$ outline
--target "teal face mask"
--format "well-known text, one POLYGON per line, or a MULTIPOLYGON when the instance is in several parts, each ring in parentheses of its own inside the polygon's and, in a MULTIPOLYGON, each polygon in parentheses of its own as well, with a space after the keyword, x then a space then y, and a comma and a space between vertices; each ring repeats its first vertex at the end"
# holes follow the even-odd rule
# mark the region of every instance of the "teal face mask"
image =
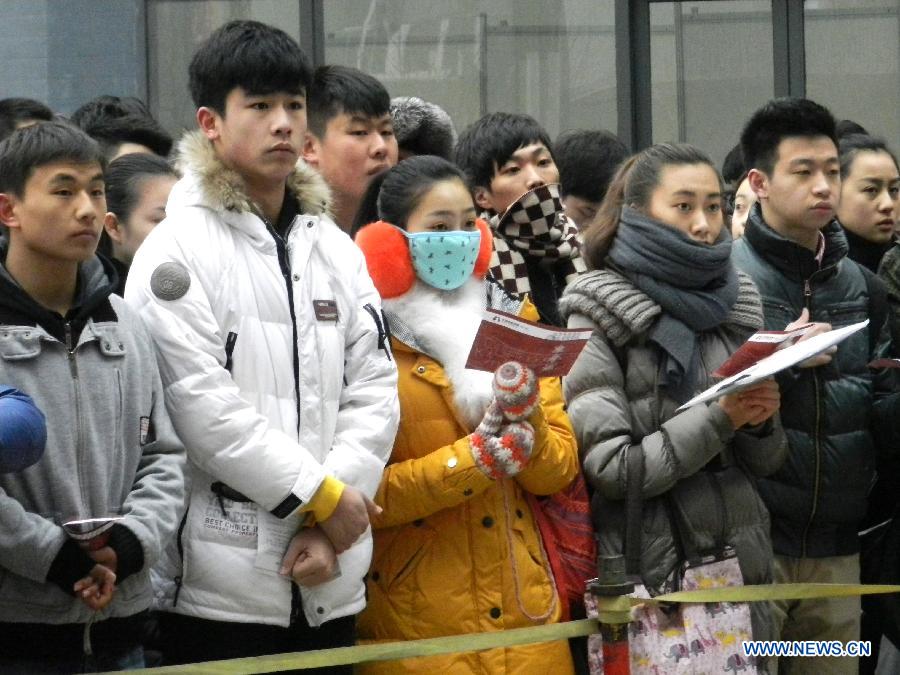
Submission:
POLYGON ((404 233, 408 241, 412 263, 418 278, 424 282, 440 290, 453 290, 461 287, 473 272, 480 246, 481 233, 477 230, 467 231, 404 233))

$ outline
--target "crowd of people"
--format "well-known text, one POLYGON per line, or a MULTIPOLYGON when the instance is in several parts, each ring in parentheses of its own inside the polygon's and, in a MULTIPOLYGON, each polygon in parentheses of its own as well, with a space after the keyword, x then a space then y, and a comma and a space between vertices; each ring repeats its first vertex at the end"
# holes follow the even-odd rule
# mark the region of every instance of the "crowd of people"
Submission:
MULTIPOLYGON (((632 154, 613 134, 600 130, 567 131, 553 141, 538 121, 521 113, 491 112, 458 133, 446 111, 414 96, 391 99, 382 82, 352 67, 311 65, 295 41, 279 29, 252 21, 233 21, 216 30, 192 56, 188 73, 198 128, 174 140, 139 99, 100 96, 65 117, 28 98, 0 100, 0 580, 0 672, 11 673, 91 672, 188 663, 534 626, 586 615, 581 576, 570 593, 545 510, 555 500, 590 514, 592 529, 568 554, 624 556, 629 574, 650 597, 679 588, 700 558, 729 563, 738 583, 811 582, 860 583, 861 529, 893 526, 900 431, 900 384, 891 366, 900 338, 900 169, 887 144, 805 98, 772 99, 750 115, 721 172, 699 147, 662 142, 632 154), (465 366, 486 308, 554 326, 589 330, 591 337, 567 376, 543 377, 516 363, 485 373, 465 366), (754 385, 684 408, 684 404, 717 381, 716 370, 757 331, 799 331, 799 342, 867 319, 869 324, 839 344, 754 385)), ((868 640, 882 647, 880 673, 900 667, 889 619, 863 618, 859 597, 753 602, 748 629, 754 640, 868 640)), ((365 673, 597 673, 584 639, 357 665, 365 673)), ((793 673, 873 673, 876 658, 739 658, 736 652, 723 670, 793 673)), ((682 652, 654 658, 683 670, 682 652)), ((711 631, 707 647, 727 643, 725 631, 711 631)), ((637 672, 676 672, 646 661, 637 672)), ((315 672, 354 672, 345 665, 315 672)))

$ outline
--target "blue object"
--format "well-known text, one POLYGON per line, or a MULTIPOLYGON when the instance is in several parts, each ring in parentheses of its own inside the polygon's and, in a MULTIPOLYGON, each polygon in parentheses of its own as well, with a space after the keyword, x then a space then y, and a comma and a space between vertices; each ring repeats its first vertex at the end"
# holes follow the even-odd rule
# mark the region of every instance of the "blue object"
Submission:
POLYGON ((43 454, 46 445, 47 435, 45 416, 29 396, 14 388, 0 385, 0 473, 4 473, 21 471, 37 462, 43 454))
POLYGON ((413 266, 419 279, 439 290, 454 290, 463 285, 473 272, 479 251, 481 235, 479 231, 430 231, 411 233, 401 230, 407 239, 413 266))

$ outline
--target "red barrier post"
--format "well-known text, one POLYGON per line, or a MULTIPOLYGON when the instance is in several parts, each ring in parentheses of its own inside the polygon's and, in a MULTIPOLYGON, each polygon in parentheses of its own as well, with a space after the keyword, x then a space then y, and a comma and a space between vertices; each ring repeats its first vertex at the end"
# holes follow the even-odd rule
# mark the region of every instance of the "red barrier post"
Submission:
POLYGON ((622 605, 621 599, 634 591, 634 584, 627 579, 625 568, 625 559, 622 555, 597 557, 598 558, 598 578, 590 583, 589 590, 597 602, 600 633, 603 641, 603 653, 604 675, 630 675, 630 655, 628 637, 628 629, 630 618, 630 605, 622 605))

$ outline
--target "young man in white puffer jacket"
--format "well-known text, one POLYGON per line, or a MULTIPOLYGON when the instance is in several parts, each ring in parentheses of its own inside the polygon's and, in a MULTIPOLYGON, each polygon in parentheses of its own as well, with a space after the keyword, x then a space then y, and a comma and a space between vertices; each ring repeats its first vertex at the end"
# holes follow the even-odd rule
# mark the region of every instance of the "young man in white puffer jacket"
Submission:
POLYGON ((354 640, 354 617, 365 605, 364 580, 371 558, 370 513, 377 509, 372 502, 399 423, 395 368, 378 295, 368 275, 362 254, 327 216, 328 192, 321 178, 298 159, 306 128, 305 93, 311 69, 298 45, 282 31, 256 22, 236 21, 217 30, 193 57, 189 76, 200 129, 184 137, 177 150, 184 175, 169 196, 166 219, 150 234, 133 261, 125 296, 147 321, 159 354, 167 405, 191 461, 188 513, 156 576, 162 645, 167 663, 180 663, 350 645, 354 640))

